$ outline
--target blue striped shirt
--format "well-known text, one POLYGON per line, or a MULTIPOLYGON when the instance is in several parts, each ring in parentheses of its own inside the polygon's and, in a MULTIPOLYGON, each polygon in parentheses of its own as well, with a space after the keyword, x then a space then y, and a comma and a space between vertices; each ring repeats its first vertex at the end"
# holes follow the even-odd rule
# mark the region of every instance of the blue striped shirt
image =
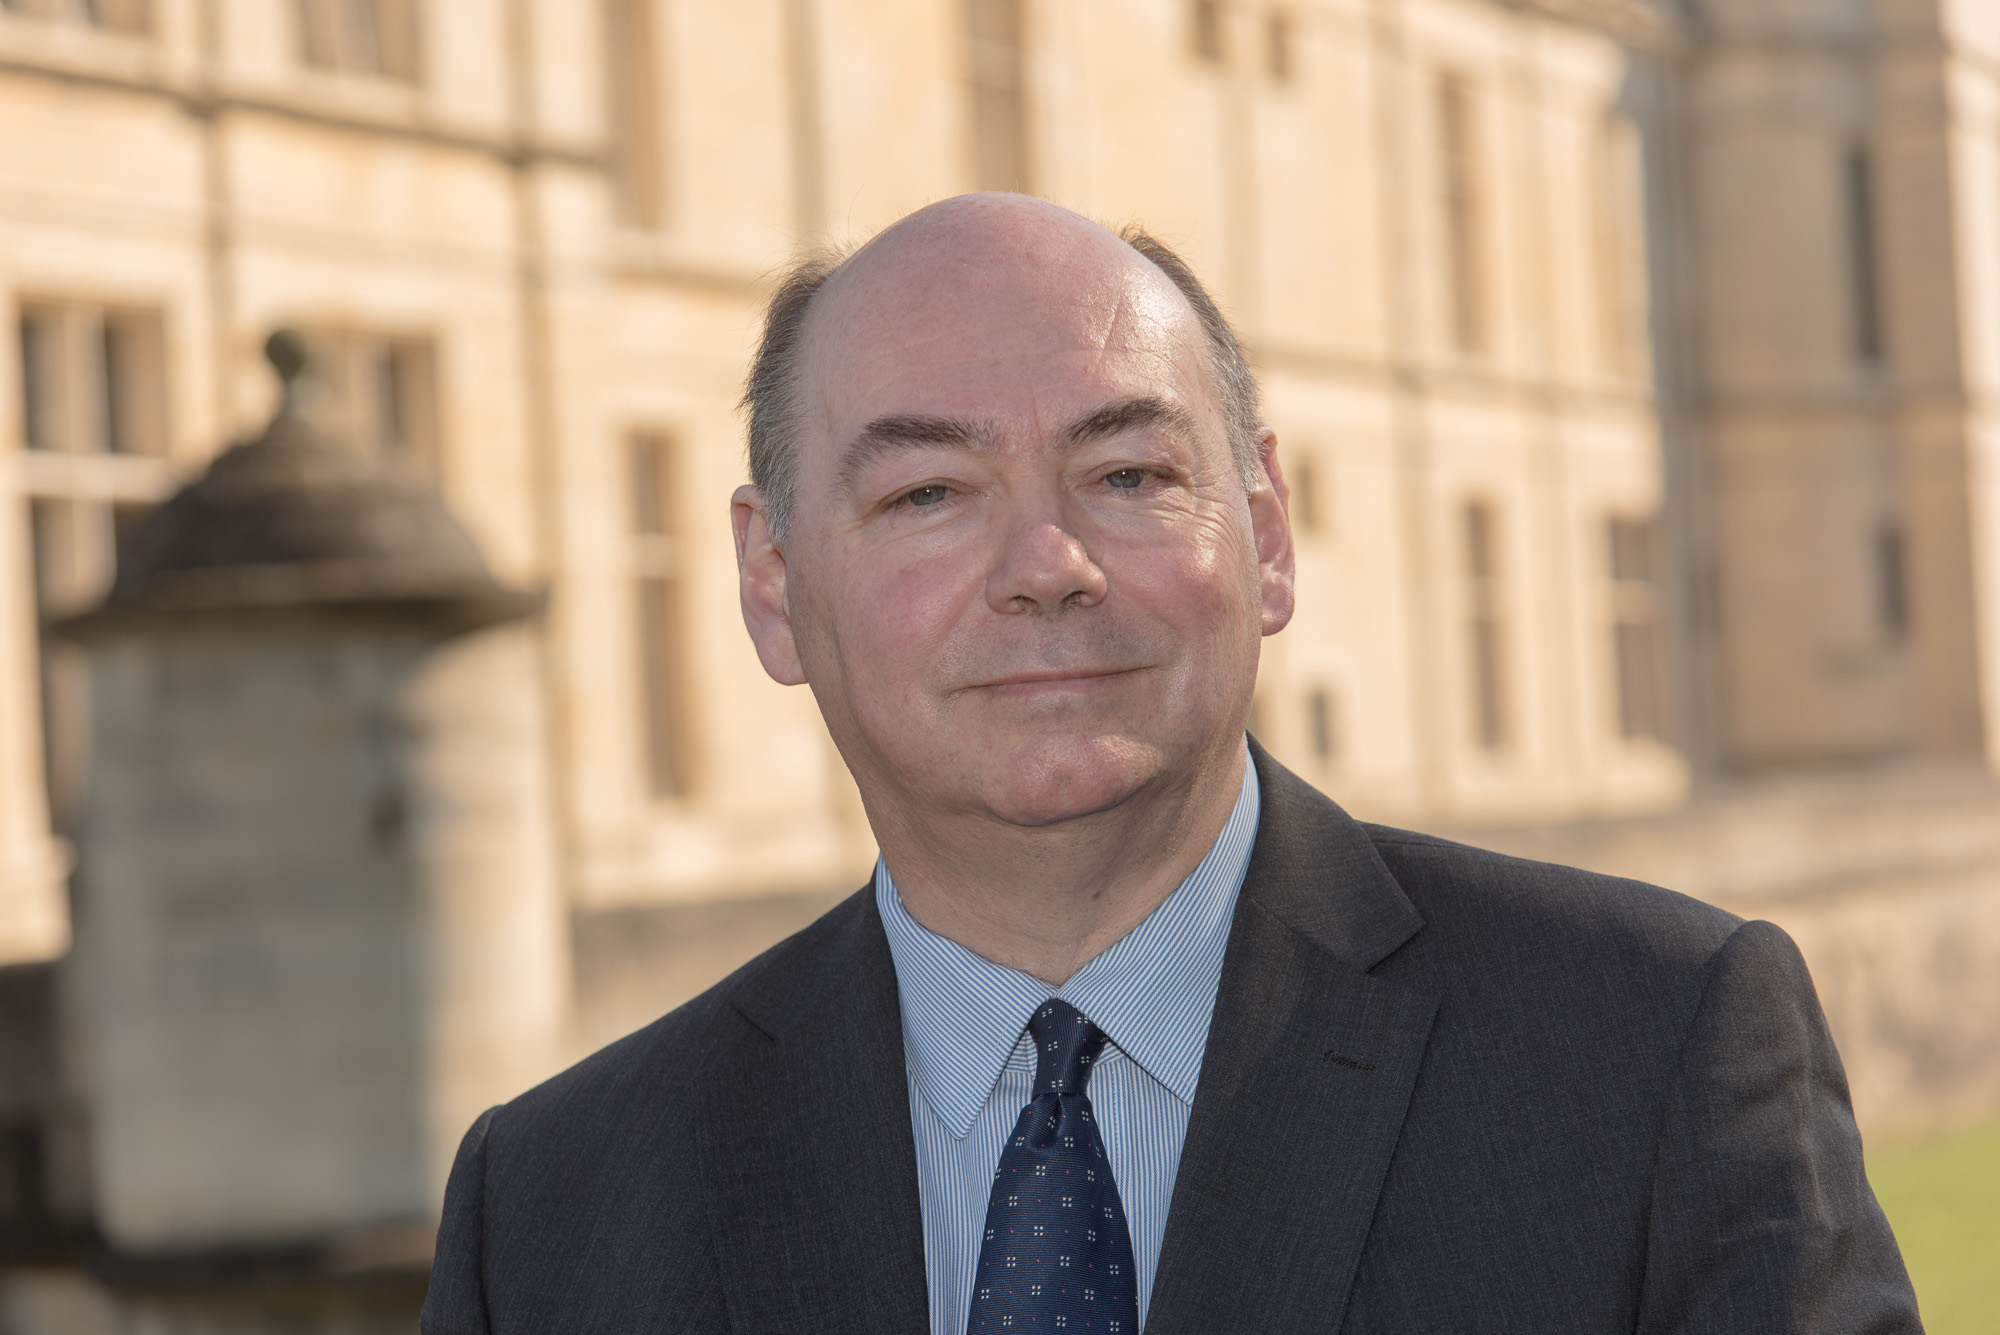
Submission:
POLYGON ((1097 1024, 1111 1040, 1090 1075, 1088 1090, 1131 1230, 1137 1268, 1140 1321, 1144 1324, 1175 1177, 1192 1106, 1234 910, 1251 853, 1261 807, 1254 767, 1246 761, 1243 788, 1225 828, 1200 865, 1144 922, 1057 989, 1029 975, 994 963, 919 925, 905 910, 886 864, 878 860, 874 890, 897 970, 919 1180, 932 1335, 964 1335, 990 1191, 1003 1143, 1032 1095, 1037 1057, 1024 1029, 1032 1010, 1053 995, 1067 1000, 1097 1024))

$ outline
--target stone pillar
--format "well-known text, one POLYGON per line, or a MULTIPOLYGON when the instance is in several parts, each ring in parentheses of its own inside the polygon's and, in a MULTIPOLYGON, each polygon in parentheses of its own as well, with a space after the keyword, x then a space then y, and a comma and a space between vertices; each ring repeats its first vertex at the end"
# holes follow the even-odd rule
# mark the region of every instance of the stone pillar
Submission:
POLYGON ((271 355, 288 382, 285 406, 259 441, 234 449, 141 525, 107 604, 66 628, 91 649, 96 716, 93 790, 82 836, 68 1029, 93 1116, 95 1218, 113 1256, 142 1269, 230 1257, 322 1258, 374 1251, 421 1266, 453 1149, 472 1118, 554 1068, 569 988, 531 618, 540 600, 496 584, 471 539, 428 489, 320 437, 310 418, 310 375, 300 343, 281 333, 271 355))

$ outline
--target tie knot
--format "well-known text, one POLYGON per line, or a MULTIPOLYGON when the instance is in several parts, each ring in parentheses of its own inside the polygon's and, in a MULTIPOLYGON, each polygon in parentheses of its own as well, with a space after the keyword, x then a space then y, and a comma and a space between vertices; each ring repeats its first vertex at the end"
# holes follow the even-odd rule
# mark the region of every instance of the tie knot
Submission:
POLYGON ((1038 1065, 1035 1094, 1083 1094, 1093 1065, 1106 1041, 1106 1036, 1077 1009, 1060 999, 1050 999, 1037 1008, 1028 1023, 1029 1032, 1037 1047, 1038 1065))

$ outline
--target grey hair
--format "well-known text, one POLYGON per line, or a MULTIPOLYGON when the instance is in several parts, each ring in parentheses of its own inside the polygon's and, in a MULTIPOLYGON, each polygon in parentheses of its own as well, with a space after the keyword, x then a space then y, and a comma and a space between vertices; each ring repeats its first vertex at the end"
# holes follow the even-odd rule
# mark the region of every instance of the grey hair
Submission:
MULTIPOLYGON (((783 275, 766 309, 762 332, 739 406, 748 418, 748 459, 752 482, 763 492, 771 535, 781 542, 789 530, 795 503, 796 426, 799 414, 798 372, 805 325, 815 298, 853 252, 822 251, 803 257, 783 275)), ((1164 273, 1192 308, 1207 341, 1213 387, 1222 410, 1234 460, 1244 486, 1253 486, 1262 464, 1258 434, 1262 425, 1259 387, 1236 332, 1190 266, 1170 247, 1136 224, 1118 231, 1119 238, 1164 273)))

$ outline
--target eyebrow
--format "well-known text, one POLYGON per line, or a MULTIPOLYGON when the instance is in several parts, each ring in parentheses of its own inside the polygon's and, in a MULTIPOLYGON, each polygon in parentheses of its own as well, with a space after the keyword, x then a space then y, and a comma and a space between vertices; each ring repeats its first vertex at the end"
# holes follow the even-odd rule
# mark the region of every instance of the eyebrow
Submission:
POLYGON ((1159 396, 1147 395, 1115 402, 1098 409, 1075 422, 1062 435, 1063 442, 1073 446, 1113 436, 1135 428, 1154 427, 1190 440, 1196 435, 1196 425, 1192 415, 1183 408, 1159 396))
MULTIPOLYGON (((982 451, 992 448, 997 436, 991 425, 964 418, 917 415, 888 415, 871 421, 845 446, 836 474, 837 485, 851 491, 862 473, 876 458, 900 450, 931 449, 982 451)), ((1074 421, 1057 437, 1064 447, 1073 447, 1145 427, 1156 427, 1190 441, 1197 433, 1195 420, 1185 409, 1153 394, 1112 402, 1074 421)))
POLYGON ((845 448, 837 472, 837 481, 842 490, 851 490, 862 472, 878 457, 897 450, 932 448, 977 450, 989 448, 994 441, 991 427, 967 419, 914 415, 893 415, 878 418, 867 424, 845 448))

